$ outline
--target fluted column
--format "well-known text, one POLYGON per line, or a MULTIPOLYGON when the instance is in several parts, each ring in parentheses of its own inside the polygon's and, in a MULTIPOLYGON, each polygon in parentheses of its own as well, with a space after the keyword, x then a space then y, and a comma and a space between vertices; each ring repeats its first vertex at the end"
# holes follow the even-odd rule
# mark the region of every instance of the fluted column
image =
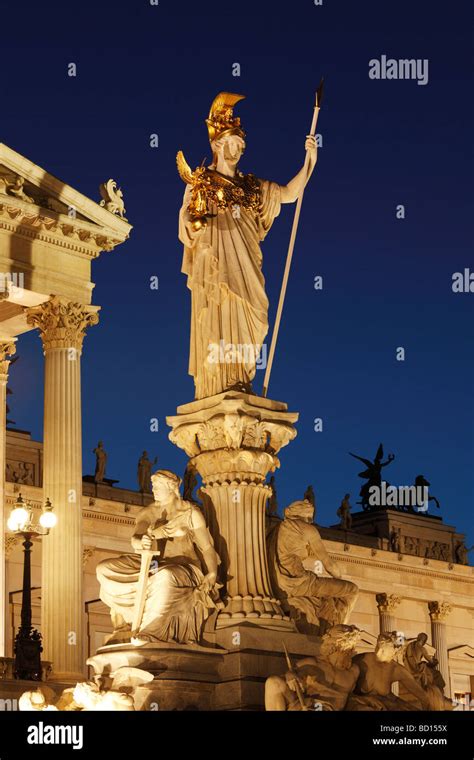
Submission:
MULTIPOLYGON (((393 613, 400 603, 402 598, 394 594, 380 593, 375 595, 379 613, 379 633, 391 633, 398 630, 393 613)), ((399 695, 399 687, 398 683, 394 683, 391 687, 391 692, 397 696, 399 695)))
MULTIPOLYGON (((209 526, 215 538, 217 552, 223 561, 221 567, 221 581, 225 582, 227 598, 226 608, 220 614, 217 627, 232 622, 247 620, 267 624, 286 619, 271 588, 269 574, 265 542, 265 507, 272 490, 261 481, 249 482, 237 480, 235 471, 226 476, 231 480, 221 480, 211 483, 205 481, 200 490, 209 526)), ((203 464, 197 456, 193 461, 198 469, 203 464)), ((264 455, 270 463, 270 455, 264 455)))
POLYGON ((397 630, 395 619, 393 613, 402 600, 398 595, 383 593, 376 594, 376 598, 379 614, 379 627, 380 633, 389 633, 397 630))
POLYGON ((436 650, 436 657, 438 661, 438 668, 445 682, 445 688, 444 692, 446 697, 451 698, 451 689, 447 643, 446 620, 452 609, 450 604, 443 602, 433 601, 428 603, 431 622, 432 641, 432 645, 436 650))
POLYGON ((27 310, 27 322, 39 328, 45 359, 44 420, 44 451, 43 492, 52 502, 58 522, 42 546, 42 593, 41 627, 44 643, 44 659, 53 662, 53 678, 57 680, 82 678, 85 666, 83 633, 82 552, 82 457, 80 359, 85 328, 98 322, 98 307, 81 305, 53 295, 49 301, 27 310))
POLYGON ((265 531, 265 509, 271 490, 264 479, 280 465, 276 454, 296 436, 294 424, 298 414, 288 412, 286 404, 240 392, 230 390, 223 393, 179 407, 177 416, 167 418, 168 424, 173 428, 169 438, 187 453, 202 479, 200 494, 209 529, 213 536, 220 561, 219 580, 223 585, 224 608, 217 615, 216 628, 231 626, 244 622, 284 630, 294 630, 294 623, 284 611, 276 591, 272 588, 265 531))
POLYGON ((6 631, 7 609, 6 568, 6 554, 5 533, 7 517, 5 507, 5 482, 6 460, 6 389, 8 378, 8 372, 10 361, 6 358, 16 353, 15 339, 0 339, 0 524, 1 528, 0 545, 0 656, 6 656, 6 631))

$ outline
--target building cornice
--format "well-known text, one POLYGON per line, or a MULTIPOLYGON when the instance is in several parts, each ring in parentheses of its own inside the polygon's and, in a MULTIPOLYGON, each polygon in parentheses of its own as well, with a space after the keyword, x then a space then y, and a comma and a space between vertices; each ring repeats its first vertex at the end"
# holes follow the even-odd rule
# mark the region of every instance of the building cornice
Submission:
POLYGON ((0 194, 0 230, 15 234, 30 240, 37 240, 64 249, 73 254, 90 259, 97 258, 101 251, 111 251, 126 239, 117 237, 86 221, 53 212, 33 204, 28 204, 18 199, 13 199, 0 194))
MULTIPOLYGON (((350 564, 361 565, 375 569, 387 570, 393 572, 394 570, 401 573, 451 580, 455 577, 459 581, 474 584, 474 568, 470 566, 456 565, 452 565, 452 570, 437 569, 433 567, 429 569, 426 565, 417 566, 409 565, 404 561, 391 562, 376 559, 372 556, 351 556, 346 552, 335 551, 326 546, 326 547, 331 558, 343 562, 350 564), (465 568, 465 572, 454 568, 465 568)), ((449 564, 438 560, 430 560, 430 564, 436 562, 442 565, 449 564)), ((414 561, 412 555, 402 555, 404 559, 409 557, 410 561, 414 561)), ((382 553, 392 554, 392 552, 385 552, 385 550, 377 550, 377 554, 382 553)), ((331 543, 326 540, 325 543, 331 543)))
POLYGON ((4 144, 0 142, 0 163, 11 171, 24 178, 29 182, 67 206, 73 208, 78 212, 109 233, 111 237, 115 237, 120 241, 127 239, 132 228, 128 222, 87 197, 81 193, 49 173, 42 168, 4 144))

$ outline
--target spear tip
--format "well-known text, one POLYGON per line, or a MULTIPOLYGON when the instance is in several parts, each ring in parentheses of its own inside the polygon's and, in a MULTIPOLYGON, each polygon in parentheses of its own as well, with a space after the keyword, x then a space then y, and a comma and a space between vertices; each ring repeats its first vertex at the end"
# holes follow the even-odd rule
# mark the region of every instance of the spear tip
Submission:
POLYGON ((324 77, 322 77, 315 96, 315 103, 316 107, 321 107, 323 93, 324 77))

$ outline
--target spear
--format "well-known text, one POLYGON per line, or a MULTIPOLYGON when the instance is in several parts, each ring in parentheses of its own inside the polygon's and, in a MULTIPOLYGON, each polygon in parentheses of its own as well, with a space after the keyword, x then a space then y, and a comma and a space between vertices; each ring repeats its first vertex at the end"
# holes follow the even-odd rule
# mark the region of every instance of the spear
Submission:
POLYGON ((304 696, 301 687, 299 683, 297 674, 295 670, 292 665, 288 652, 287 648, 285 643, 283 641, 283 645, 287 664, 288 670, 294 677, 295 681, 295 688, 296 692, 302 711, 309 711, 304 700, 304 696))
MULTIPOLYGON (((268 390, 269 382, 275 351, 283 308, 295 243, 305 186, 309 163, 309 152, 307 152, 304 165, 303 179, 297 201, 285 267, 273 333, 263 385, 263 390, 262 395, 266 398, 268 390)), ((323 80, 322 78, 315 96, 315 103, 310 131, 309 135, 314 136, 316 132, 316 127, 322 100, 323 86, 323 80)))

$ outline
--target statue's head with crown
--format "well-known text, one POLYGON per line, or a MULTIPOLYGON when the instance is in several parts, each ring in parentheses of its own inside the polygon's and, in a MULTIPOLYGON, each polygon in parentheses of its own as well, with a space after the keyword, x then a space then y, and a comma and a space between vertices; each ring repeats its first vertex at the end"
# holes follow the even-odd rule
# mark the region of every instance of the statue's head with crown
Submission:
POLYGON ((222 92, 217 95, 212 104, 206 122, 210 142, 213 154, 213 167, 217 167, 219 156, 222 156, 227 164, 236 166, 245 149, 245 133, 241 126, 240 118, 234 116, 233 111, 235 105, 246 96, 226 92, 222 92))

